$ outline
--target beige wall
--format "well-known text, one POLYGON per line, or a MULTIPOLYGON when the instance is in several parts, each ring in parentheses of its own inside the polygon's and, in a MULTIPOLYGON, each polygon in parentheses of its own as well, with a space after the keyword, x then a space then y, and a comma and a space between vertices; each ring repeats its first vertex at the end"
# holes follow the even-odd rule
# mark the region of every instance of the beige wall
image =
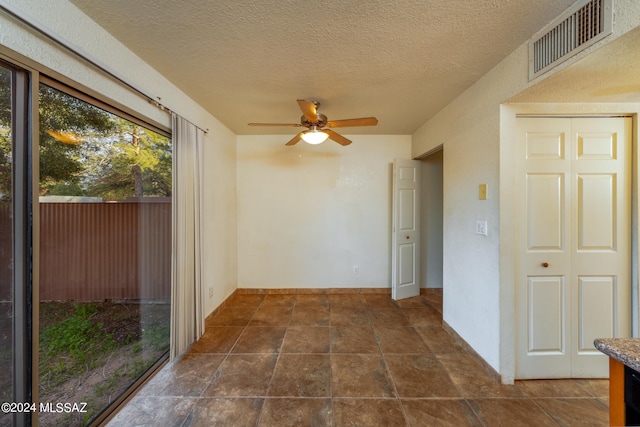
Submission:
MULTIPOLYGON (((520 94, 526 94, 529 88, 544 87, 543 93, 533 90, 531 96, 518 96, 518 102, 566 103, 568 99, 589 96, 584 90, 588 75, 591 80, 616 79, 616 73, 593 75, 573 72, 577 64, 604 49, 625 33, 637 27, 640 22, 640 3, 630 0, 620 0, 614 4, 614 34, 533 82, 528 82, 528 52, 526 44, 520 47, 413 134, 412 153, 415 158, 440 145, 444 145, 444 259, 443 263, 444 319, 463 338, 508 382, 513 381, 514 367, 514 309, 512 241, 513 226, 512 205, 513 195, 511 187, 514 175, 509 150, 516 110, 502 105, 520 94), (487 220, 489 232, 487 237, 475 235, 475 220, 487 220), (478 185, 483 183, 489 186, 489 200, 478 200, 478 185), (571 86, 562 81, 563 74, 572 75, 571 86), (572 87, 573 91, 563 91, 567 87, 572 87)), ((560 105, 550 107, 539 104, 539 112, 570 113, 577 110, 560 105)), ((637 111, 634 105, 612 105, 613 110, 637 111)), ((602 102, 601 98, 594 97, 583 103, 602 102)), ((628 52, 637 52, 640 46, 629 46, 628 52)), ((590 106, 589 108, 602 111, 604 107, 590 106)))
POLYGON ((330 141, 314 146, 301 142, 292 147, 283 146, 292 135, 239 136, 237 149, 238 215, 238 283, 241 288, 267 288, 390 287, 391 209, 391 185, 392 163, 394 158, 410 158, 410 136, 369 136, 344 134, 354 141, 352 145, 344 147, 330 141), (358 266, 358 273, 354 273, 354 266, 358 266))
POLYGON ((237 289, 238 277, 237 252, 237 219, 236 208, 237 204, 236 171, 236 135, 225 127, 221 126, 215 129, 210 129, 204 144, 204 165, 203 190, 204 198, 202 206, 204 214, 202 223, 203 247, 203 277, 202 286, 204 295, 205 307, 204 311, 207 316, 237 289), (214 296, 209 296, 211 289, 214 296))
POLYGON ((500 81, 489 76, 478 82, 413 135, 413 156, 417 157, 440 145, 444 145, 443 174, 443 278, 444 300, 443 313, 445 321, 451 326, 493 366, 498 369, 498 355, 500 314, 499 309, 499 172, 499 100, 494 98, 501 89, 500 81), (475 223, 478 219, 488 222, 488 236, 475 235, 475 223), (478 184, 488 184, 489 200, 478 200, 478 184))

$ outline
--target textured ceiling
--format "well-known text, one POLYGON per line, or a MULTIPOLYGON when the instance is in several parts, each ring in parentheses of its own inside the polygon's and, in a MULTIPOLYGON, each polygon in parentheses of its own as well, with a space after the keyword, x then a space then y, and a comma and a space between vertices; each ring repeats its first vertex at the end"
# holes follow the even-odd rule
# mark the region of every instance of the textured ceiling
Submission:
POLYGON ((376 128, 347 128, 342 133, 411 134, 449 102, 569 6, 575 0, 368 0, 324 0, 312 1, 290 0, 108 0, 70 0, 79 8, 200 104, 237 134, 294 133, 288 128, 257 128, 246 126, 250 122, 298 123, 301 114, 296 102, 298 98, 317 100, 322 104, 320 111, 332 120, 375 115, 380 121, 376 128))

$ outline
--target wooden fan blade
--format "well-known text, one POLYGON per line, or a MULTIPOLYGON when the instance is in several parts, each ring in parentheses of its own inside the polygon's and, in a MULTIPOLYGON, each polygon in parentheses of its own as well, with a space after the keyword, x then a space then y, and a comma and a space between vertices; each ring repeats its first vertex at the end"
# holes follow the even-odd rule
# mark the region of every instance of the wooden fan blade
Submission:
POLYGON ((329 138, 340 144, 344 146, 348 145, 352 143, 352 141, 337 133, 329 129, 322 129, 322 133, 323 132, 327 133, 329 138))
POLYGON ((249 126, 268 126, 287 127, 299 127, 303 125, 299 124, 291 124, 273 123, 248 123, 249 126))
POLYGON ((331 128, 340 127, 344 127, 367 126, 373 126, 377 125, 378 121, 375 117, 367 117, 363 118, 348 119, 340 120, 336 120, 328 121, 326 125, 328 127, 333 127, 331 128))
POLYGON ((295 136, 288 142, 284 145, 289 146, 290 146, 294 145, 299 142, 302 138, 302 137, 304 131, 299 133, 295 136))
POLYGON ((313 123, 318 121, 318 115, 316 105, 311 101, 298 99, 297 101, 301 110, 303 114, 307 120, 313 123))

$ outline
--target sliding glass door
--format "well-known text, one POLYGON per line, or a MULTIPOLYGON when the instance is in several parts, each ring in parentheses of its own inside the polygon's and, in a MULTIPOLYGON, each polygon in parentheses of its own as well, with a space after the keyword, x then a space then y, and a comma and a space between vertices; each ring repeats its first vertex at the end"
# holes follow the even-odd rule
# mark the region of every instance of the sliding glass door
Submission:
POLYGON ((120 398, 147 371, 166 355, 169 347, 170 304, 172 154, 170 137, 114 112, 67 87, 41 84, 39 88, 39 163, 40 167, 39 186, 39 395, 41 403, 67 401, 79 404, 85 412, 40 412, 40 425, 80 425, 98 420, 105 409, 120 398))
POLYGON ((30 139, 28 135, 28 95, 29 74, 0 60, 0 401, 3 405, 0 415, 0 426, 11 425, 26 425, 31 415, 10 402, 31 402, 31 330, 29 326, 31 315, 30 297, 31 293, 31 232, 30 139))
POLYGON ((37 416, 40 426, 98 424, 141 380, 168 356, 170 323, 172 150, 170 134, 41 75, 39 87, 32 80, 32 74, 0 59, 0 404, 0 427, 31 425, 37 416), (32 132, 38 134, 37 156, 32 149, 32 132))

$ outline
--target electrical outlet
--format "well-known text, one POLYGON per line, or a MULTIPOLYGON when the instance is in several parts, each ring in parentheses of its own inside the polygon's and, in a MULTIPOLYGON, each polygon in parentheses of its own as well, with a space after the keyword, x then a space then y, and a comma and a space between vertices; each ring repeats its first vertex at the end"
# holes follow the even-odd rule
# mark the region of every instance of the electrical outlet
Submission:
POLYGON ((353 273, 357 275, 358 273, 359 275, 359 267, 358 265, 354 265, 353 268, 353 273))
POLYGON ((487 184, 480 184, 479 187, 479 200, 487 200, 488 198, 488 188, 487 184))
POLYGON ((214 291, 213 287, 209 287, 208 289, 209 297, 210 298, 214 296, 214 291))

